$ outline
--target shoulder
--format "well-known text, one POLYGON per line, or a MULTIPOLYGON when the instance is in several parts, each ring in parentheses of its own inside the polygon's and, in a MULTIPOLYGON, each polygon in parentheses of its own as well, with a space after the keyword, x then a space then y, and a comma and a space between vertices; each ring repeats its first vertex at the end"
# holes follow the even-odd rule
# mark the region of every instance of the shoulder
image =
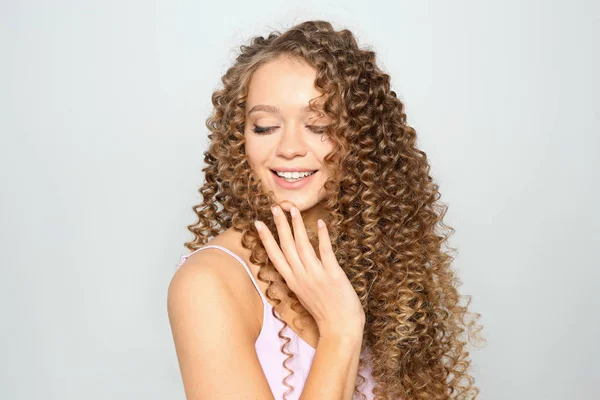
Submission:
MULTIPOLYGON (((170 288, 189 284, 198 285, 207 284, 220 286, 223 289, 235 289, 230 287, 231 274, 237 275, 235 271, 240 269, 235 266, 236 260, 228 254, 220 249, 212 248, 206 248, 189 255, 175 273, 170 284, 170 288)), ((223 247, 230 248, 225 244, 230 235, 226 230, 204 245, 219 245, 223 247)))
POLYGON ((223 292, 229 289, 226 277, 226 270, 232 269, 227 266, 230 262, 225 258, 226 254, 220 255, 218 249, 211 248, 196 252, 185 259, 185 260, 172 277, 169 287, 169 295, 182 292, 195 291, 194 289, 210 289, 213 291, 217 290, 223 292))
POLYGON ((262 313, 258 314, 262 308, 262 304, 256 304, 256 291, 247 273, 238 260, 219 249, 209 248, 197 252, 189 256, 173 276, 169 285, 167 299, 169 315, 187 310, 196 314, 199 318, 203 317, 192 311, 193 307, 205 307, 204 318, 212 320, 215 316, 210 313, 229 313, 237 317, 250 337, 258 337, 262 320, 262 313))
POLYGON ((238 398, 240 392, 247 393, 256 393, 260 398, 271 399, 269 385, 260 365, 255 348, 255 342, 258 335, 252 317, 253 313, 247 311, 249 301, 243 302, 243 296, 235 291, 240 273, 247 275, 238 261, 221 250, 209 248, 195 253, 188 257, 171 279, 168 290, 168 315, 187 398, 208 398, 231 399, 238 398), (230 374, 231 370, 236 370, 237 374, 230 374), (210 385, 202 384, 210 381, 210 385))

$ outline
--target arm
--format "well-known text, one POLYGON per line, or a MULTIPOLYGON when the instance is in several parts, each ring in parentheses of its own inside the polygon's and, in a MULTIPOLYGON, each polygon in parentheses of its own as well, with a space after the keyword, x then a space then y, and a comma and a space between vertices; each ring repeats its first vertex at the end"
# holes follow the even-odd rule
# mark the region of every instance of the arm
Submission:
POLYGON ((355 337, 337 337, 333 336, 320 338, 309 374, 299 400, 313 400, 320 399, 343 400, 352 399, 358 371, 358 366, 362 341, 362 335, 355 337))
POLYGON ((273 396, 256 354, 253 340, 252 327, 248 320, 241 317, 245 313, 239 301, 231 293, 226 283, 221 262, 207 252, 196 258, 194 263, 190 260, 186 261, 175 274, 170 284, 168 292, 168 313, 185 392, 187 400, 219 399, 224 400, 274 400, 273 396))

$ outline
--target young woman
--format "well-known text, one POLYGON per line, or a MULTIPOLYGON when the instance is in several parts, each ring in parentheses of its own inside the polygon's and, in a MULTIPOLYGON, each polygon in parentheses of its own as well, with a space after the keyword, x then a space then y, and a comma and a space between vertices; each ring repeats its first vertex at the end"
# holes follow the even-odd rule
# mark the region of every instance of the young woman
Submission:
POLYGON ((335 31, 329 22, 308 20, 282 33, 253 38, 222 78, 223 88, 213 94, 214 113, 207 121, 211 146, 204 154, 205 184, 199 189, 204 201, 193 208, 199 220, 188 228, 196 237, 185 245, 192 252, 182 257, 168 290, 168 311, 187 399, 442 399, 477 398, 478 392, 468 371, 470 365, 464 334, 480 331, 474 319, 468 320, 468 304, 460 304, 459 282, 450 266, 452 257, 441 249, 448 236, 438 228, 454 231, 442 223, 446 207, 438 202, 440 194, 429 173, 427 155, 416 147, 416 131, 407 125, 403 105, 390 88, 390 77, 376 66, 375 52, 359 48, 350 30, 335 31))

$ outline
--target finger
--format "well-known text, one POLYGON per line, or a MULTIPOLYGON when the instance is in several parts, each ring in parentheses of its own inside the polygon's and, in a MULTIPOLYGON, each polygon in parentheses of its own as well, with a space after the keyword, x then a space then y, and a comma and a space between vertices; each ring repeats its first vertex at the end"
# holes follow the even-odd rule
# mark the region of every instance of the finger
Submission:
POLYGON ((307 268, 318 265, 318 259, 308 237, 304 223, 299 209, 295 207, 291 207, 292 219, 292 223, 296 248, 303 265, 307 268))
POLYGON ((332 246, 327 227, 323 221, 319 219, 317 228, 318 234, 320 259, 322 260, 323 268, 328 269, 337 264, 337 260, 333 252, 332 246), (322 222, 322 226, 318 225, 322 222))
POLYGON ((287 262, 290 266, 293 273, 302 273, 306 271, 297 252, 294 238, 286 216, 280 206, 276 206, 272 208, 275 222, 279 236, 281 249, 287 260, 287 262))
POLYGON ((266 225, 259 221, 256 221, 255 223, 259 236, 268 255, 270 260, 281 275, 289 285, 290 280, 295 278, 285 256, 280 249, 275 239, 266 225))

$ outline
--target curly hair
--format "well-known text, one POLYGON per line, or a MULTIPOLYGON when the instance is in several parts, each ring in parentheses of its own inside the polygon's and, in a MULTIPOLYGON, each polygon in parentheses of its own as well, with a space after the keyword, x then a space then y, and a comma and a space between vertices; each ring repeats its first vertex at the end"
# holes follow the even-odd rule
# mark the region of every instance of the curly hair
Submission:
MULTIPOLYGON (((275 303, 272 314, 285 325, 278 334, 286 342, 280 349, 287 357, 282 365, 289 373, 282 383, 291 388, 286 381, 294 372, 285 365, 294 356, 285 349, 290 340, 281 333, 288 324, 274 313, 280 310, 283 292, 292 302, 291 308, 302 318, 309 315, 272 264, 252 223, 259 218, 277 236, 276 230, 269 208, 276 203, 273 191, 265 193, 245 154, 245 107, 250 77, 262 65, 281 56, 306 62, 318 71, 314 84, 321 94, 322 110, 331 120, 324 133, 332 139, 334 147, 322 162, 334 172, 324 185, 325 196, 320 203, 328 216, 328 229, 336 258, 352 284, 364 308, 366 319, 362 345, 371 351, 374 399, 476 399, 479 393, 468 370, 471 364, 466 339, 474 342, 482 328, 476 322, 481 315, 467 311, 472 297, 460 295, 456 287, 462 284, 450 267, 455 249, 448 247, 446 241, 455 230, 442 222, 447 206, 439 202, 438 187, 430 176, 427 155, 416 147, 416 131, 407 124, 403 104, 390 87, 390 76, 377 67, 375 52, 360 47, 350 30, 336 31, 328 21, 301 22, 283 33, 276 31, 265 37, 257 36, 241 47, 235 62, 221 79, 223 86, 212 94, 213 112, 206 122, 210 144, 204 155, 205 182, 199 190, 204 202, 192 207, 199 220, 188 226, 195 238, 184 246, 195 251, 223 231, 232 227, 242 234, 242 246, 251 251, 250 261, 260 266, 258 278, 268 284, 267 297, 275 303)), ((361 372, 367 363, 361 354, 356 392, 365 379, 361 372)), ((313 234, 310 238, 313 247, 318 250, 318 240, 313 234)))

